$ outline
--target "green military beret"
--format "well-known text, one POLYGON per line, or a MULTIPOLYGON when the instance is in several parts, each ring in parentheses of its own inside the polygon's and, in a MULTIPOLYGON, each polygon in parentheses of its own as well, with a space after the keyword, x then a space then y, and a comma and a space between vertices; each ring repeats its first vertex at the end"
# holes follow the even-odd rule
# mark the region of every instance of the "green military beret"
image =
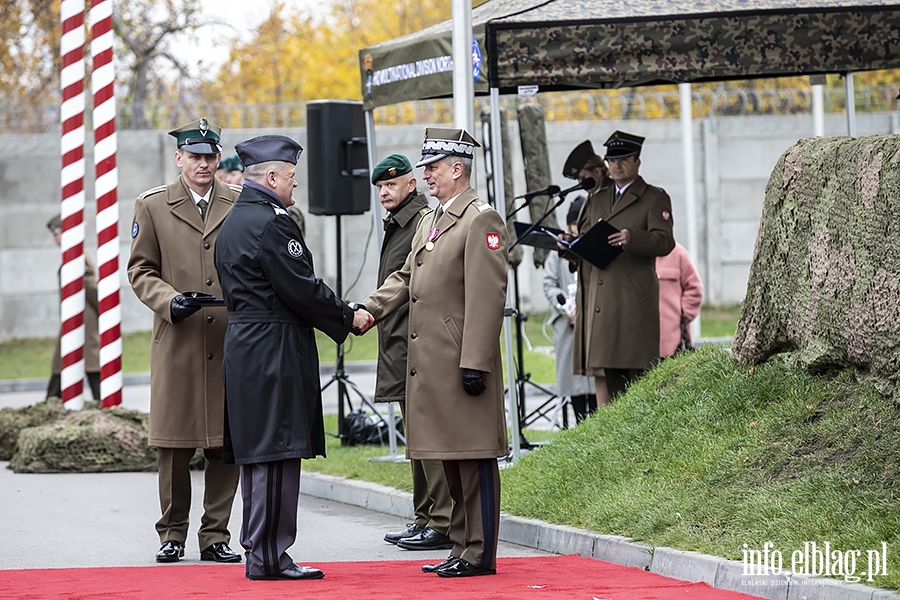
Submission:
POLYGON ((244 172, 244 166, 240 159, 237 155, 233 155, 233 156, 223 159, 220 161, 218 169, 220 170, 224 170, 227 172, 232 172, 237 171, 244 172))
POLYGON ((371 180, 372 184, 385 180, 391 179, 411 172, 412 168, 411 164, 407 158, 400 154, 391 154, 380 162, 376 166, 373 170, 371 180))

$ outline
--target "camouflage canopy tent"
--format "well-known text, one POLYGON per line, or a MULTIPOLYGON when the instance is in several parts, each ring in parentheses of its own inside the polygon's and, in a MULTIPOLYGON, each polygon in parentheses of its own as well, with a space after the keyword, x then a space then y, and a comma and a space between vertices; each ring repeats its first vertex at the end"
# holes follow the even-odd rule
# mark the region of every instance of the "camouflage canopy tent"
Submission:
MULTIPOLYGON (((540 91, 631 86, 811 74, 839 73, 900 67, 900 4, 881 0, 639 0, 491 0, 472 10, 475 94, 485 94, 496 88, 500 94, 516 93, 519 86, 538 85, 540 91)), ((452 20, 359 51, 363 100, 365 109, 406 101, 452 95, 452 20)))

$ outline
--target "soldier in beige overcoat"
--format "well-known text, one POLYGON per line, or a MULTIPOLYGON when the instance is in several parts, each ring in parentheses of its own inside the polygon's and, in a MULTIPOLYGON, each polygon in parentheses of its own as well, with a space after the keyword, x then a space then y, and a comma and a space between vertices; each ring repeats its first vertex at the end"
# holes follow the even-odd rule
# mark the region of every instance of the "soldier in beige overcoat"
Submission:
MULTIPOLYGON (((378 271, 377 285, 381 286, 389 276, 405 264, 419 222, 429 211, 428 197, 416 189, 416 181, 411 163, 402 154, 391 154, 378 163, 372 171, 371 182, 376 186, 381 204, 389 212, 384 221, 384 234, 378 271)), ((385 534, 384 540, 406 550, 450 549, 453 545, 448 535, 452 510, 452 502, 440 460, 410 459, 412 475, 414 519, 404 530, 385 534)), ((378 323, 378 355, 375 394, 375 402, 398 402, 405 419, 406 412, 406 393, 409 302, 378 323)), ((404 424, 409 427, 408 418, 404 424)))
POLYGON ((497 458, 508 454, 504 404, 504 390, 499 339, 506 299, 508 252, 506 228, 498 213, 478 198, 469 183, 476 142, 466 131, 428 128, 419 166, 424 166, 423 180, 442 205, 421 219, 404 266, 362 303, 379 322, 409 302, 407 378, 406 382, 407 456, 412 459, 441 459, 453 503, 449 536, 454 545, 447 561, 422 568, 448 578, 495 573, 498 536, 500 485, 497 458))
MULTIPOLYGON (((85 262, 84 285, 85 298, 84 323, 84 346, 83 351, 85 371, 94 400, 100 400, 100 375, 99 352, 100 343, 98 317, 99 313, 98 292, 95 266, 86 252, 84 256, 85 262)), ((51 365, 51 376, 48 384, 47 397, 61 398, 61 349, 62 327, 57 339, 51 365)), ((60 215, 55 215, 47 224, 57 245, 61 244, 62 224, 60 215)))
POLYGON ((222 360, 227 314, 224 306, 202 305, 185 297, 187 291, 203 292, 221 299, 221 291, 213 261, 213 250, 219 228, 235 202, 241 188, 218 181, 214 175, 221 151, 218 128, 203 118, 169 133, 177 139, 176 163, 183 172, 175 182, 143 192, 135 201, 131 253, 128 263, 128 276, 136 296, 154 312, 151 353, 151 388, 149 445, 158 448, 159 490, 162 516, 156 525, 161 547, 155 558, 159 562, 177 562, 184 554, 191 500, 191 476, 188 467, 197 447, 203 449, 205 458, 203 515, 199 531, 200 560, 240 563, 241 557, 228 547, 230 540, 228 525, 239 475, 238 466, 222 464, 224 413, 222 360))
POLYGON ((640 152, 644 138, 617 131, 604 143, 611 181, 591 189, 577 220, 578 233, 582 235, 601 218, 620 230, 608 237, 609 244, 622 247, 623 252, 604 269, 600 269, 569 252, 561 253, 577 265, 577 294, 573 367, 575 374, 594 376, 598 408, 605 404, 656 362, 659 352, 659 287, 655 267, 655 257, 667 255, 674 246, 672 211, 670 198, 664 190, 647 184, 638 174, 640 152))

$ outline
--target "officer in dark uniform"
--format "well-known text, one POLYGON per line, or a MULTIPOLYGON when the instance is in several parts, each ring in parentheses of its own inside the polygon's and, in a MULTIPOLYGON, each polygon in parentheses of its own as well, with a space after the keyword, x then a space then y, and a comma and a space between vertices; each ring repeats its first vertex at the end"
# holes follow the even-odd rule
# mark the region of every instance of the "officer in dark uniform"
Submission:
MULTIPOLYGON (((384 159, 373 169, 371 181, 377 188, 381 204, 389 212, 384 221, 384 238, 381 251, 377 285, 382 285, 389 275, 402 268, 410 251, 412 240, 419 222, 429 210, 428 198, 416 189, 417 182, 408 159, 400 154, 392 154, 384 159)), ((384 540, 406 550, 450 549, 454 545, 448 536, 452 507, 452 503, 441 461, 411 459, 415 521, 409 524, 405 530, 386 534, 384 540)), ((381 322, 378 328, 379 347, 375 396, 375 402, 399 402, 405 418, 409 306, 406 304, 381 322)))
POLYGON ((325 455, 325 439, 316 342, 313 328, 318 328, 337 343, 342 343, 353 326, 365 330, 374 320, 365 310, 351 308, 315 275, 311 255, 300 230, 285 208, 293 204, 295 166, 303 149, 297 142, 283 135, 263 135, 237 144, 236 149, 245 167, 245 184, 233 210, 224 223, 215 246, 215 263, 229 315, 223 366, 225 393, 225 423, 224 462, 239 464, 244 515, 240 541, 246 552, 246 577, 256 580, 323 578, 322 570, 296 565, 286 551, 296 539, 301 460, 325 455))

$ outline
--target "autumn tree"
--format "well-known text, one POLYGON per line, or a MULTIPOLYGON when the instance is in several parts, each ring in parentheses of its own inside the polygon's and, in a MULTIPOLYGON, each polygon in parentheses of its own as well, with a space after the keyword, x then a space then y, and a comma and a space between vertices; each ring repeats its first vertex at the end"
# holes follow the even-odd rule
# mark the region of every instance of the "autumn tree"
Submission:
POLYGON ((304 102, 317 99, 361 99, 358 49, 417 31, 450 18, 450 5, 444 0, 333 0, 323 17, 306 13, 287 14, 283 4, 276 5, 269 16, 248 43, 232 42, 229 58, 214 82, 205 87, 204 95, 225 102, 262 103, 304 102))
POLYGON ((58 122, 60 52, 59 47, 59 0, 7 0, 0 9, 0 105, 3 109, 0 113, 0 126, 5 131, 29 132, 46 130, 58 122))
POLYGON ((148 127, 147 110, 151 100, 160 100, 159 96, 151 99, 151 90, 167 90, 166 77, 161 71, 161 62, 173 67, 177 76, 185 77, 188 70, 185 59, 170 51, 172 38, 195 31, 206 23, 201 18, 200 0, 123 0, 116 3, 113 18, 113 26, 115 33, 129 52, 119 52, 120 63, 128 70, 126 101, 132 106, 130 122, 123 123, 133 129, 144 129, 148 127))

